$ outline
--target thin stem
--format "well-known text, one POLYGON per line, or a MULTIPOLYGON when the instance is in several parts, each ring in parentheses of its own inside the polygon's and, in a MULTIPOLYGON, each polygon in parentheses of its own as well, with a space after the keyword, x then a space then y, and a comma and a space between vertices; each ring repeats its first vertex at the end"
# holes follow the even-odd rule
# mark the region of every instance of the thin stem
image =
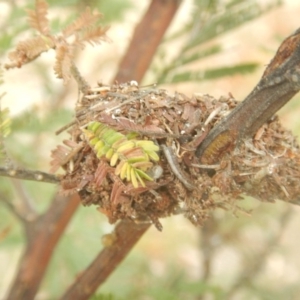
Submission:
POLYGON ((0 201, 7 207, 9 211, 23 223, 25 224, 28 221, 24 218, 23 214, 21 214, 15 205, 4 196, 5 195, 0 194, 0 201))
POLYGON ((51 174, 39 171, 28 170, 20 169, 16 169, 10 168, 0 167, 0 176, 1 176, 20 179, 24 180, 28 180, 42 182, 52 183, 56 184, 60 182, 60 178, 58 176, 51 174))
POLYGON ((88 94, 87 93, 91 88, 89 84, 87 82, 81 75, 78 69, 74 63, 73 63, 71 67, 71 71, 72 75, 76 81, 78 85, 79 90, 84 94, 88 94))
POLYGON ((23 215, 25 220, 32 220, 36 218, 38 214, 37 213, 35 206, 31 198, 28 194, 28 192, 25 188, 20 180, 12 179, 11 180, 11 181, 13 185, 18 196, 19 196, 20 204, 18 207, 19 212, 23 215))
POLYGON ((166 1, 156 0, 152 0, 150 5, 146 13, 140 23, 136 27, 130 44, 119 66, 119 71, 114 80, 120 82, 125 82, 129 80, 135 80, 140 82, 148 68, 157 49, 179 6, 181 2, 180 0, 170 0, 166 1))

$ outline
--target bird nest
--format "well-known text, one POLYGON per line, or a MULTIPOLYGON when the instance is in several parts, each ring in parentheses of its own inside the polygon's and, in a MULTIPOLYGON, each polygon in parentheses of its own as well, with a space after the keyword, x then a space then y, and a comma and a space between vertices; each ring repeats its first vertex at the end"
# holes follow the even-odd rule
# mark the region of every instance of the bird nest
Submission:
POLYGON ((71 137, 52 151, 52 172, 56 172, 61 167, 65 170, 61 178, 61 192, 68 195, 78 191, 83 205, 97 205, 100 211, 106 215, 111 223, 124 218, 135 220, 151 220, 160 231, 162 229, 159 219, 174 214, 182 213, 194 224, 202 224, 209 216, 212 210, 219 208, 236 210, 242 194, 251 195, 263 201, 273 201, 277 199, 292 201, 296 200, 300 192, 299 149, 298 145, 291 133, 283 129, 276 116, 261 128, 252 139, 244 140, 222 156, 216 165, 204 165, 196 155, 196 150, 213 126, 233 109, 238 103, 231 95, 217 99, 209 95, 195 94, 190 97, 180 93, 170 95, 167 91, 153 87, 143 88, 133 81, 125 84, 105 86, 101 85, 88 91, 80 100, 76 109, 75 120, 66 126, 71 137))

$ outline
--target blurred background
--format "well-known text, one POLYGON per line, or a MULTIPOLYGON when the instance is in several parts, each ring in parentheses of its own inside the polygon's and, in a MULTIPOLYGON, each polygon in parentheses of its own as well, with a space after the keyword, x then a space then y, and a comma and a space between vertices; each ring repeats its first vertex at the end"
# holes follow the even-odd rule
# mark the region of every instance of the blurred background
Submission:
MULTIPOLYGON (((259 202, 254 199, 245 199, 242 206, 250 213, 216 211, 209 222, 202 228, 196 228, 180 215, 162 220, 163 232, 158 232, 153 226, 145 235, 127 258, 92 299, 251 299, 300 299, 300 240, 298 236, 300 225, 300 208, 278 201, 272 204, 259 202)), ((260 79, 263 71, 283 39, 299 28, 300 3, 295 0, 276 1, 272 0, 255 1, 251 0, 183 0, 181 5, 142 83, 146 85, 156 83, 171 92, 179 91, 188 95, 195 93, 210 94, 216 98, 231 93, 237 100, 243 100, 260 79)), ((74 81, 65 85, 55 77, 53 70, 54 52, 44 54, 34 62, 19 69, 3 71, 3 82, 0 87, 1 93, 7 92, 1 101, 1 108, 9 107, 12 118, 12 132, 5 141, 8 155, 21 167, 49 171, 50 151, 65 138, 64 134, 57 136, 53 133, 72 119, 74 106, 78 96, 78 89, 74 81)), ((111 25, 108 34, 111 42, 95 47, 87 46, 84 50, 75 54, 78 68, 81 73, 93 87, 99 82, 110 83, 118 69, 118 65, 130 41, 134 29, 149 5, 150 1, 116 0, 107 1, 69 0, 49 0, 49 17, 53 31, 57 32, 78 15, 85 6, 97 7, 104 15, 103 24, 111 25)), ((56 299, 74 279, 93 259, 102 247, 101 237, 114 229, 94 207, 80 207, 56 249, 40 291, 36 299, 56 299)), ((0 278, 0 300, 4 296, 15 273, 18 261, 24 247, 24 233, 19 222, 0 201, 0 278)), ((34 34, 26 22, 25 8, 32 7, 34 1, 22 0, 0 1, 0 50, 1 66, 8 61, 7 54, 18 41, 34 34)), ((23 182, 0 178, 0 193, 16 202, 24 195, 32 200, 41 213, 46 209, 56 191, 56 187, 45 183, 23 182)), ((299 137, 300 131, 300 100, 297 96, 279 112, 283 124, 299 137)))

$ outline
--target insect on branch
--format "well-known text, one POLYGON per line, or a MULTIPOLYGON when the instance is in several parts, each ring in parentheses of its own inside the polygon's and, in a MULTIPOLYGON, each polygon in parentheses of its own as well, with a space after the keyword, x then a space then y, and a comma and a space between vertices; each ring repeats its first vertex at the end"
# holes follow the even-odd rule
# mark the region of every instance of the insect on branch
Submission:
POLYGON ((300 90, 300 28, 295 33, 285 39, 279 48, 275 56, 269 64, 257 86, 252 91, 230 114, 219 122, 209 133, 197 150, 196 155, 201 158, 201 161, 206 164, 210 164, 216 162, 229 149, 242 140, 251 136, 267 121, 285 104, 300 90))

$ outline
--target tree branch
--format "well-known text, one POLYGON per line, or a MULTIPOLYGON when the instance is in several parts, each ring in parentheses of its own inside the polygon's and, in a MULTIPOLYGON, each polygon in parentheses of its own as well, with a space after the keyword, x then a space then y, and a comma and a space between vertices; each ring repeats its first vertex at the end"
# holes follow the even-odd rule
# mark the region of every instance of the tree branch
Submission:
POLYGON ((0 176, 1 176, 20 179, 25 180, 37 181, 41 182, 54 183, 56 184, 60 182, 60 178, 55 175, 39 171, 28 170, 20 169, 9 169, 4 167, 0 167, 0 176))
POLYGON ((11 179, 11 181, 20 200, 20 205, 18 205, 18 209, 19 213, 23 216, 23 220, 26 221, 34 220, 38 215, 33 202, 28 194, 26 190, 20 181, 21 180, 11 179))
POLYGON ((197 150, 196 154, 200 157, 202 162, 208 164, 216 162, 228 150, 245 138, 250 137, 286 103, 300 90, 300 28, 294 34, 285 39, 279 48, 275 56, 265 71, 260 81, 250 94, 225 118, 220 121, 209 133, 197 150))
POLYGON ((130 44, 120 64, 118 73, 115 77, 115 81, 121 82, 125 82, 129 80, 135 80, 140 82, 149 67, 153 57, 179 6, 182 0, 152 0, 150 5, 146 13, 140 23, 136 27, 130 44))
POLYGON ((100 284, 102 284, 113 271, 118 266, 131 250, 136 243, 152 224, 146 223, 137 224, 129 220, 125 221, 122 221, 117 225, 113 234, 115 237, 111 244, 106 246, 99 254, 86 270, 81 274, 60 299, 65 300, 71 299, 82 300, 87 299, 94 294, 100 284))

